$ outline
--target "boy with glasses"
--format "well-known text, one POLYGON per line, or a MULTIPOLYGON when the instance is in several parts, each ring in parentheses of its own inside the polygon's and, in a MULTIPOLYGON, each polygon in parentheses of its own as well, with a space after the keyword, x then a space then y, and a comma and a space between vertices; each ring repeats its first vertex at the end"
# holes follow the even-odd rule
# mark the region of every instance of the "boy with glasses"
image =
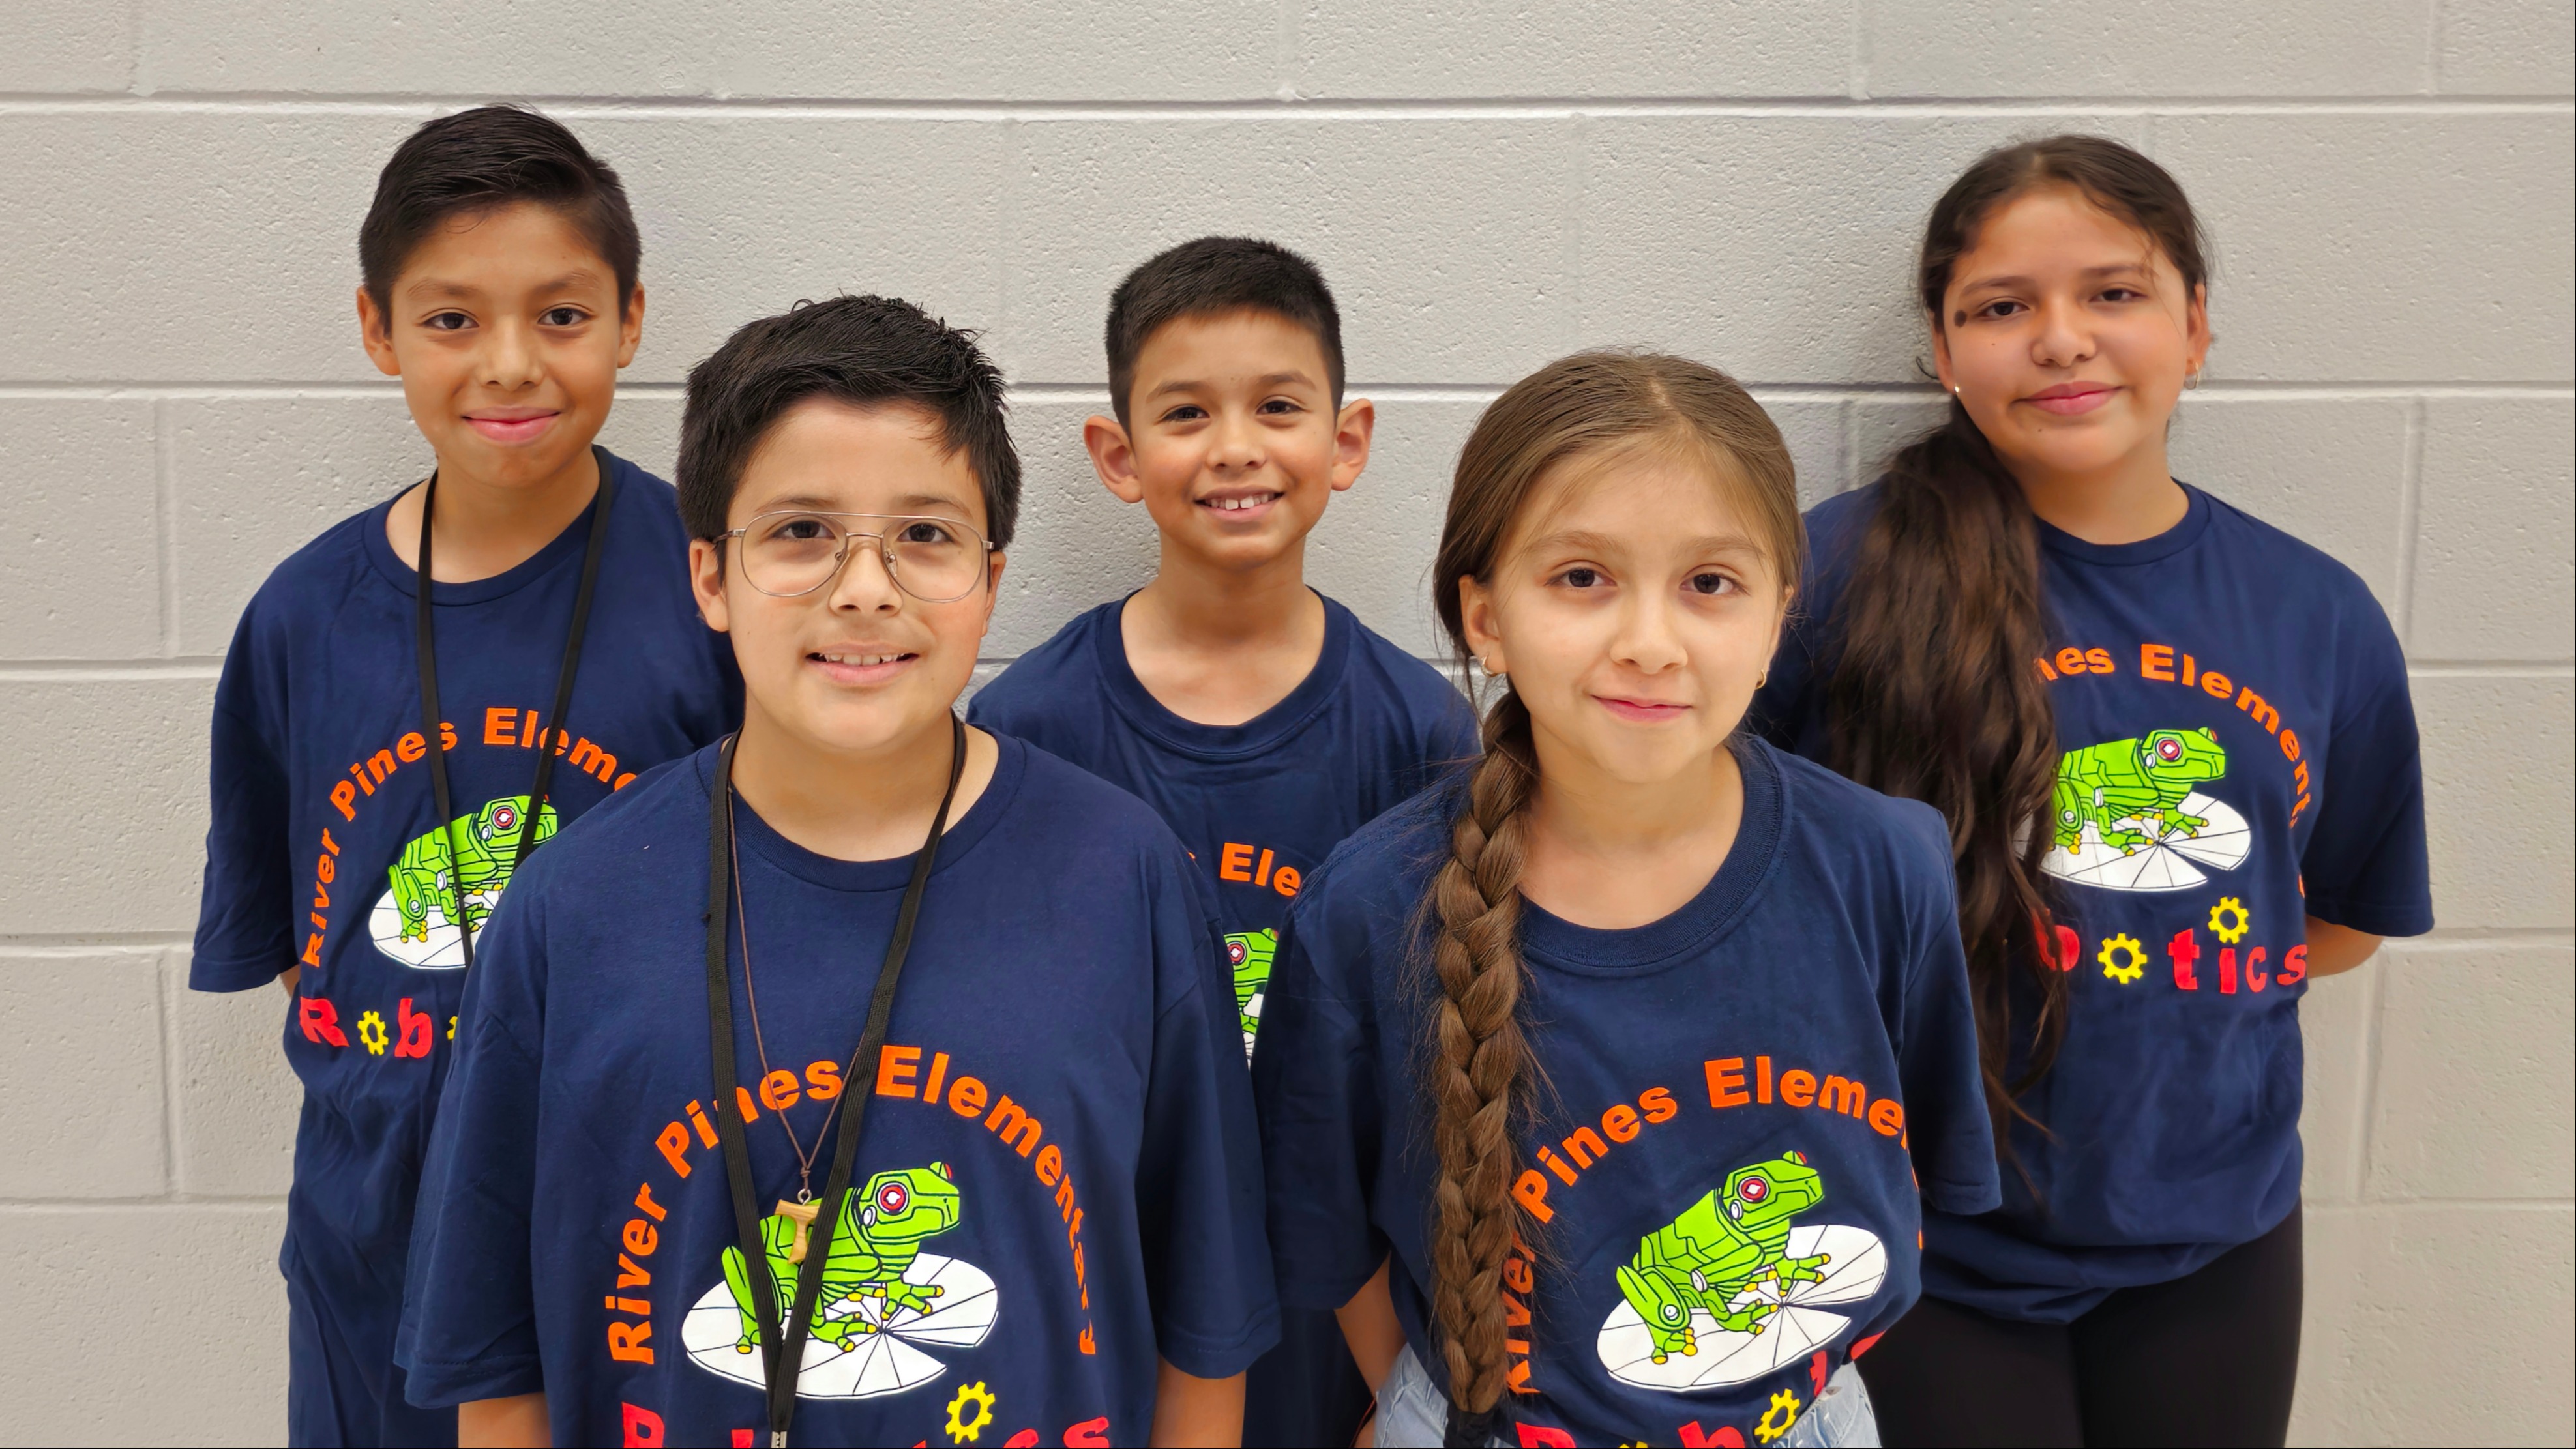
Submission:
POLYGON ((402 1352, 416 1400, 460 1404, 477 1443, 590 1444, 1233 1443, 1241 1428, 1241 1373, 1276 1337, 1255 1133, 1227 979, 1182 846, 1139 801, 1016 740, 968 728, 953 714, 990 620, 1020 493, 997 373, 967 337, 898 300, 845 296, 747 325, 691 374, 679 472, 700 609, 730 640, 747 688, 741 734, 640 783, 529 868, 465 1000, 455 1072, 430 1153, 402 1352))
POLYGON ((739 686, 716 638, 695 616, 673 488, 593 444, 641 335, 637 229, 618 178, 559 124, 528 111, 486 106, 422 125, 386 164, 360 236, 359 316, 367 354, 402 390, 435 461, 428 478, 332 528, 276 568, 245 610, 223 666, 211 726, 211 825, 190 985, 212 992, 285 984, 284 1050, 306 1088, 280 1264, 289 1292, 289 1440, 298 1445, 453 1444, 455 1415, 409 1406, 393 1350, 422 1144, 450 1059, 454 1018, 487 921, 519 867, 567 824, 654 766, 716 738, 733 723, 739 686))
MULTIPOLYGON (((1160 532, 1160 568, 1140 591, 1092 610, 1013 664, 972 700, 971 719, 1074 762, 1152 803, 1180 836, 1218 902, 1246 1052, 1252 1051, 1278 930, 1304 880, 1345 836, 1422 788, 1442 766, 1478 755, 1477 719, 1456 688, 1304 583, 1305 543, 1333 494, 1350 488, 1367 463, 1375 412, 1366 399, 1346 400, 1338 311, 1321 274, 1306 258, 1268 241, 1212 236, 1179 245, 1143 263, 1113 292, 1106 331, 1113 417, 1089 418, 1084 438, 1103 484, 1125 503, 1143 502, 1160 532)), ((1348 1443, 1370 1396, 1331 1314, 1288 1314, 1279 1349, 1251 1371, 1246 1423, 1262 1443, 1348 1443)))

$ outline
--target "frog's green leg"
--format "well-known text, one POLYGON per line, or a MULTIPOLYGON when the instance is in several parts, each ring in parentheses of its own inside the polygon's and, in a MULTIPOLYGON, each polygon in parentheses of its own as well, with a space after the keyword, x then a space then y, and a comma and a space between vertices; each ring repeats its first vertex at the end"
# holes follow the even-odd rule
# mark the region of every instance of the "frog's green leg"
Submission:
POLYGON ((932 1311, 932 1299, 943 1294, 945 1289, 935 1285, 915 1285, 901 1278, 894 1278, 874 1284, 875 1294, 886 1307, 889 1313, 896 1307, 905 1307, 924 1314, 932 1311))
POLYGON ((1774 1267, 1775 1280, 1783 1284, 1798 1282, 1819 1282, 1823 1276, 1820 1270, 1831 1261, 1831 1255, 1820 1253, 1805 1257, 1783 1257, 1774 1267))
POLYGON ((1616 1278, 1624 1298, 1646 1326, 1652 1342, 1652 1361, 1663 1364, 1674 1351, 1687 1357, 1695 1355, 1696 1343, 1688 1304, 1660 1270, 1642 1270, 1633 1263, 1617 1269, 1616 1278))
POLYGON ((2210 823, 2207 817, 2189 814, 2178 810, 2168 814, 2169 829, 2178 828, 2185 836, 2194 836, 2210 823))
POLYGON ((2052 810, 2055 841, 2060 847, 2070 850, 2080 848, 2085 818, 2081 796, 2072 782, 2062 776, 2053 789, 2052 810))
POLYGON ((723 1274, 738 1311, 740 1327, 735 1349, 737 1353, 748 1354, 759 1341, 760 1325, 755 1315, 754 1296, 744 1266, 744 1259, 739 1247, 728 1246, 721 1251, 723 1274))

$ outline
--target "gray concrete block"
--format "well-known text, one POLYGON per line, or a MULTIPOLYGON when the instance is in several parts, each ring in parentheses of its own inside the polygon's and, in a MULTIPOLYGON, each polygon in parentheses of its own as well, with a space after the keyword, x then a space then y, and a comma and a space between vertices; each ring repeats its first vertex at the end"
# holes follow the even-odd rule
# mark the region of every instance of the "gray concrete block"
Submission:
POLYGON ((1294 247, 1317 262, 1337 294, 1349 375, 1355 385, 1420 381, 1504 383, 1573 348, 1565 271, 1573 187, 1569 121, 1500 118, 1319 120, 1293 115, 1261 120, 1175 118, 1030 122, 1022 128, 1019 193, 1009 246, 1015 262, 1007 333, 996 338, 1007 373, 1021 383, 1099 382, 1107 376, 1100 336, 1110 291, 1129 270, 1169 245, 1210 233, 1262 236, 1294 247))
POLYGON ((1100 484, 1080 437, 1084 418, 1109 411, 1105 391, 1097 400, 1014 402, 1010 425, 1023 463, 1023 490, 1018 535, 1011 545, 993 622, 980 652, 987 658, 1012 658, 1044 642, 1074 616, 1143 585, 1156 571, 1157 535, 1142 505, 1124 505, 1100 484))
POLYGON ((0 1199, 118 1199, 157 1195, 167 1190, 162 1014, 157 953, 103 951, 80 954, 0 952, 0 1114, 18 1126, 20 1139, 0 1162, 0 1199))
POLYGON ((2210 357, 2217 376, 2233 379, 2436 381, 2566 381, 2576 369, 2566 341, 2576 323, 2576 277, 2563 263, 2576 249, 2576 196, 2564 182, 2576 167, 2576 139, 2562 115, 2491 113, 2415 115, 2363 114, 2168 115, 2157 122, 2154 153, 2186 187, 2215 239, 2217 268, 2210 311, 2219 342, 2210 357))
POLYGON ((290 1185, 302 1087, 281 1051, 282 1025, 292 1008, 287 993, 277 988, 217 994, 187 990, 187 954, 173 951, 164 985, 172 1019, 170 1072, 173 1079, 172 1155, 178 1192, 197 1197, 283 1197, 290 1185))
MULTIPOLYGON (((923 121, 861 116, 827 117, 753 110, 708 113, 685 121, 629 116, 585 118, 577 123, 584 140, 621 171, 641 227, 647 307, 643 342, 625 380, 676 382, 745 322, 845 292, 903 297, 965 328, 997 328, 1004 322, 1005 279, 1014 262, 1009 227, 1009 125, 1001 120, 923 121)), ((1082 334, 1096 341, 1097 315, 1082 334)))
POLYGON ((1850 467, 1844 454, 1848 444, 1849 406, 1843 399, 1756 394, 1757 399, 1781 431, 1793 457, 1801 507, 1808 507, 1842 490, 1850 467))
POLYGON ((1948 398, 1931 387, 1920 391, 1871 395, 1855 399, 1851 405, 1847 487, 1862 487, 1882 476, 1892 455, 1942 423, 1947 414, 1948 398))
POLYGON ((2303 1199, 2310 1205, 2356 1202, 2363 1173, 2364 1127, 2371 1080, 2370 1044, 2374 1003, 2379 993, 2384 958, 2375 958, 2348 973, 2312 983, 2300 1003, 2299 1014, 2303 1043, 2303 1109, 2299 1125, 2304 1148, 2303 1199))
POLYGON ((597 443, 665 481, 676 482, 675 471, 685 399, 676 391, 632 392, 622 392, 597 438, 597 443))
POLYGON ((1350 0, 1307 0, 1292 11, 1299 49, 1294 89, 1303 98, 1844 96, 1850 92, 1856 0, 1786 7, 1757 0, 1658 0, 1614 6, 1513 4, 1503 0, 1418 8, 1370 6, 1350 0))
POLYGON ((2576 754, 2576 730, 2571 730, 2571 682, 2566 677, 2444 675, 2416 676, 2411 683, 2422 740, 2435 915, 2445 928, 2567 928, 2576 921, 2568 886, 2576 865, 2571 859, 2570 818, 2576 818, 2576 780, 2570 780, 2569 759, 2576 754))
POLYGON ((286 91, 349 94, 946 99, 1235 99, 1268 96, 1279 85, 1278 23, 1274 5, 1242 0, 1172 12, 1136 5, 1036 6, 980 0, 928 9, 791 0, 728 14, 719 25, 691 8, 581 0, 525 11, 407 10, 397 16, 369 0, 298 0, 252 10, 155 2, 147 9, 145 74, 161 90, 286 91))
POLYGON ((2427 88, 2426 0, 2366 0, 2360 4, 2247 6, 2224 0, 2165 0, 2141 26, 2107 26, 2083 10, 2006 0, 1935 4, 1917 0, 1871 0, 1865 24, 1866 94, 1879 97, 2252 96, 2376 96, 2419 93, 2427 88))
POLYGON ((87 0, 22 0, 11 8, 8 45, 0 51, 0 91, 53 94, 112 92, 126 90, 132 79, 135 52, 132 18, 128 7, 91 3, 87 0))
POLYGON ((2403 479, 2407 455, 2406 404, 2396 399, 2315 399, 2195 393, 2186 396, 2170 432, 2170 460, 2174 474, 2337 558, 2362 577, 2385 610, 2396 604, 2403 479))
POLYGON ((1309 540, 1307 577, 1316 588, 1349 606, 1365 624, 1416 657, 1443 657, 1449 648, 1436 617, 1431 573, 1460 448, 1488 403, 1482 398, 1414 398, 1381 402, 1370 466, 1349 492, 1336 495, 1309 540))
POLYGON ((2312 1210, 2306 1218, 2306 1306, 2299 1389, 2288 1439, 2293 1444, 2564 1444, 2576 1407, 2576 1338, 2571 1337, 2569 1301, 2576 1288, 2571 1262, 2576 1216, 2564 1203, 2524 1207, 2451 1204, 2312 1210))
POLYGON ((0 535, 9 541, 9 566, 0 572, 0 657, 22 659, 148 657, 161 652, 160 533, 151 401, 18 396, 0 400, 0 473, 9 483, 0 493, 0 535))
POLYGON ((420 115, 169 111, 23 112, 0 116, 0 178, 13 202, 0 210, 0 254, 11 257, 11 285, 0 289, 0 334, 12 338, 0 378, 87 381, 372 380, 355 317, 356 235, 381 164, 420 115))
POLYGON ((2435 398, 2426 401, 2417 553, 2408 643, 2416 658, 2566 660, 2576 651, 2576 461, 2576 403, 2562 397, 2495 399, 2435 398))
POLYGON ((2563 944, 2488 941, 2393 945, 2386 950, 2386 992, 2380 1019, 2381 1061, 2371 1142, 2369 1195, 2376 1199, 2515 1198, 2565 1200, 2576 1177, 2576 1138, 2561 1105, 2576 1097, 2576 1061, 2571 1061, 2570 1042, 2576 1039, 2576 951, 2563 944))
POLYGON ((1928 350, 1911 279, 1924 216, 1955 175, 1986 149, 2009 139, 2078 127, 2140 142, 2145 125, 2135 117, 1873 115, 1869 116, 1598 117, 1582 125, 1578 336, 1586 344, 1631 342, 1704 358, 1751 382, 1913 382, 1928 350))
POLYGON ((0 757, 12 762, 12 787, 0 793, 0 935, 178 932, 194 928, 207 815, 207 730, 213 685, 212 678, 154 676, 132 679, 24 678, 7 686, 8 708, 0 711, 0 757))
POLYGON ((2435 59, 2437 89, 2451 94, 2508 94, 2565 98, 2576 86, 2576 8, 2566 0, 2438 0, 2435 59))
POLYGON ((0 1316, 0 1360, 11 1365, 12 1410, 2 1435, 13 1444, 169 1443, 266 1445, 285 1441, 286 1302, 275 1264, 284 1225, 283 1206, 174 1204, 61 1208, 0 1208, 0 1258, 10 1263, 11 1312, 0 1316))
POLYGON ((277 564, 333 525, 416 483, 435 467, 434 454, 416 429, 399 393, 389 389, 372 396, 283 397, 266 395, 172 400, 162 405, 177 508, 172 551, 179 653, 184 656, 216 655, 227 649, 243 608, 277 564))

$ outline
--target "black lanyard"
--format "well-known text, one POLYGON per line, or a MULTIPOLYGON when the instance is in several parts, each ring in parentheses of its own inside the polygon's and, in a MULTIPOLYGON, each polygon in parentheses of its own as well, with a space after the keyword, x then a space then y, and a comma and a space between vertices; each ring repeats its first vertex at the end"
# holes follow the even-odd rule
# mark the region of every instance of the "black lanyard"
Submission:
POLYGON ((864 1110, 872 1091, 898 982, 962 772, 967 748, 963 722, 952 714, 952 760, 945 794, 913 867, 873 993, 860 1041, 844 1076, 844 1097, 831 1167, 798 1274, 793 1310, 780 1331, 781 1316, 756 1209, 746 1129, 740 1112, 728 965, 729 886, 734 845, 728 808, 733 756, 739 736, 729 737, 721 750, 710 794, 709 868, 706 962, 716 1118, 740 1245, 760 1332, 771 1449, 785 1449, 805 1346, 841 1204, 849 1187, 864 1110))
MULTIPOLYGON (((422 517, 416 559, 416 648, 423 723, 439 837, 448 858, 448 876, 464 967, 471 969, 474 945, 452 833, 455 814, 443 748, 432 614, 432 522, 437 474, 434 470, 423 487, 422 517)), ((591 609, 613 495, 613 471, 605 451, 593 448, 598 477, 583 566, 550 714, 540 719, 535 774, 512 860, 512 871, 501 878, 505 887, 535 845, 557 753, 552 744, 568 710, 589 613, 591 609)))

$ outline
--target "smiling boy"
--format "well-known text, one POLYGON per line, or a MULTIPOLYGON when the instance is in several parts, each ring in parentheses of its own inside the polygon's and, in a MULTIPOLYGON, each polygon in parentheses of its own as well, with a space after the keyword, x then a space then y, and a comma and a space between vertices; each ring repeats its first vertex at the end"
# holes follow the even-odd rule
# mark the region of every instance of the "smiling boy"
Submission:
POLYGON ((392 1356, 422 1143, 450 1059, 449 1035, 480 930, 528 853, 644 770, 721 735, 737 709, 730 662, 694 612, 673 489, 592 444, 640 338, 644 307, 636 229, 617 176, 550 119, 494 106, 445 117, 418 129, 386 164, 361 234, 357 310, 369 359, 393 377, 436 461, 428 479, 335 526, 277 567, 245 610, 224 664, 211 725, 211 824, 190 985, 213 992, 286 984, 285 1051, 306 1089, 280 1263, 289 1294, 289 1441, 298 1444, 453 1444, 454 1414, 412 1408, 392 1356))
POLYGON ((967 337, 898 300, 844 296, 747 325, 691 374, 680 473, 699 607, 731 639, 748 695, 741 735, 641 781, 527 871, 469 991, 425 1185, 402 1353, 417 1402, 461 1405, 469 1443, 820 1443, 1233 1443, 1240 1430, 1242 1371, 1276 1336, 1250 1100, 1227 979, 1184 850, 1139 801, 1016 740, 968 728, 953 714, 989 624, 1017 509, 1020 470, 1003 421, 1000 377, 967 337))
MULTIPOLYGON (((1219 903, 1246 1052, 1254 1046, 1277 931, 1304 879, 1345 836, 1424 787, 1444 765, 1478 755, 1477 720, 1461 695, 1433 668, 1405 654, 1303 581, 1306 542, 1332 496, 1353 486, 1367 463, 1375 417, 1369 400, 1346 399, 1338 310, 1321 274, 1308 259, 1268 241, 1211 236, 1179 245, 1141 264, 1113 293, 1106 332, 1113 416, 1088 419, 1084 439, 1102 483, 1123 502, 1144 504, 1161 536, 1159 569, 1141 590, 1082 615, 975 695, 971 718, 1084 767, 1150 802, 1180 836, 1219 903)), ((1287 1314, 1280 1347, 1250 1373, 1246 1426, 1262 1443, 1348 1443, 1370 1396, 1331 1314, 1287 1314)))

